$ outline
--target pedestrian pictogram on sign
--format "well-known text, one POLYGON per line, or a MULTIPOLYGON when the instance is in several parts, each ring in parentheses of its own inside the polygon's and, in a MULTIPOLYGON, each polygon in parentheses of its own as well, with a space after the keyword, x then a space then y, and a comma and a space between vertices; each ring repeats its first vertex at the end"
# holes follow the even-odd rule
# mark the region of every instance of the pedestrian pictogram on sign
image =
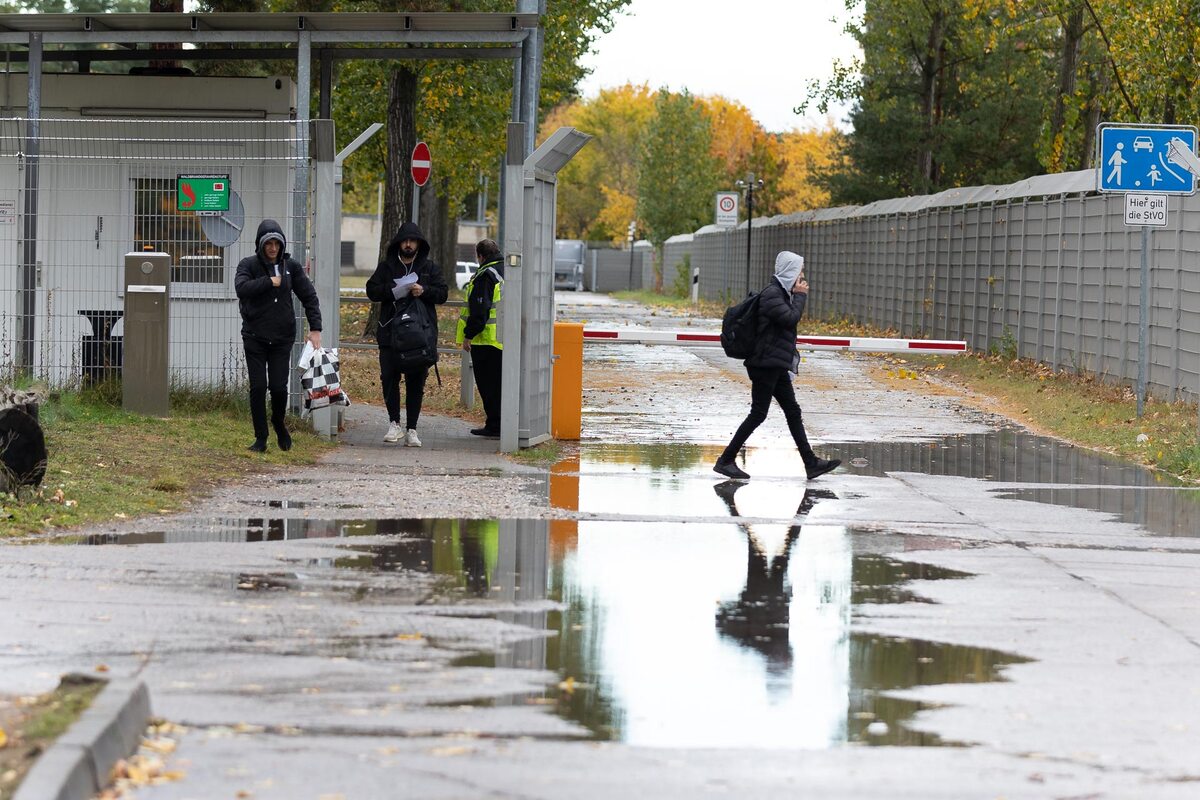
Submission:
POLYGON ((1178 139, 1194 153, 1197 141, 1197 129, 1192 126, 1164 126, 1124 125, 1105 123, 1098 127, 1097 185, 1100 192, 1130 192, 1166 194, 1191 194, 1195 192, 1195 176, 1171 158, 1171 140, 1178 139))
POLYGON ((414 182, 417 186, 424 186, 429 179, 431 172, 431 158, 430 151, 426 143, 422 142, 418 142, 412 151, 411 162, 411 175, 414 182))

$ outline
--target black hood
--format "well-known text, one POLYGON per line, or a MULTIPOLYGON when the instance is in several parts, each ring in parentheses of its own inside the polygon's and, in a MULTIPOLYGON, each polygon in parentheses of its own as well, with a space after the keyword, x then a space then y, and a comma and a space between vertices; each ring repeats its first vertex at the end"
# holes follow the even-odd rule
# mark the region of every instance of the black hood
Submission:
POLYGON ((406 239, 414 239, 419 241, 418 251, 414 263, 424 260, 428 255, 430 247, 417 224, 410 221, 402 224, 399 230, 389 243, 386 252, 386 259, 389 264, 399 264, 399 247, 401 242, 406 239))
POLYGON ((255 244, 256 252, 262 257, 262 248, 265 235, 271 233, 277 234, 281 241, 281 259, 285 257, 287 252, 287 242, 286 237, 281 227, 278 222, 272 219, 264 219, 258 227, 255 239, 255 244))

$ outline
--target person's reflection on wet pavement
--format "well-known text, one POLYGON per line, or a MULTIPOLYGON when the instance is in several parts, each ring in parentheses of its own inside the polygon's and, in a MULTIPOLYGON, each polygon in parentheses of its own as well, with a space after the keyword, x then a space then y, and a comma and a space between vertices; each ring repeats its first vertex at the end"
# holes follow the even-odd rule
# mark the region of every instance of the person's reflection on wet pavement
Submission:
MULTIPOLYGON (((737 640, 744 646, 761 653, 766 658, 768 675, 779 678, 791 669, 792 656, 789 638, 789 609, 792 591, 786 580, 789 557, 801 531, 799 522, 789 525, 783 549, 769 560, 751 525, 739 525, 748 540, 746 586, 737 599, 722 603, 716 614, 716 625, 721 634, 737 640)), ((730 480, 716 484, 713 489, 727 507, 732 517, 741 517, 735 502, 735 493, 745 482, 730 480)), ((797 511, 797 516, 806 515, 821 499, 836 499, 837 495, 828 490, 806 489, 797 511)))

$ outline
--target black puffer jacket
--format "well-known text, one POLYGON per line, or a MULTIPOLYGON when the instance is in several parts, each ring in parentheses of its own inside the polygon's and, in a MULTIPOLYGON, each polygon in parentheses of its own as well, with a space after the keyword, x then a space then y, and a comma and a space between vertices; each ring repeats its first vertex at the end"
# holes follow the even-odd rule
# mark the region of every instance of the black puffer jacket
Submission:
POLYGON ((796 357, 796 329, 806 303, 807 295, 787 292, 777 280, 773 278, 760 294, 758 313, 757 337, 753 355, 744 362, 747 367, 793 369, 796 357))
POLYGON ((293 291, 304 307, 310 330, 321 331, 322 323, 316 290, 301 265, 288 255, 286 239, 280 226, 275 220, 265 219, 260 223, 256 236, 256 254, 242 259, 238 264, 234 282, 242 320, 242 335, 270 343, 293 342, 296 338, 296 318, 290 298, 293 291), (279 287, 273 286, 271 281, 276 265, 268 263, 262 245, 267 234, 276 234, 281 242, 278 266, 281 280, 279 287))
POLYGON ((380 262, 365 287, 368 299, 381 304, 380 326, 386 325, 395 313, 395 302, 392 292, 394 280, 414 271, 418 274, 418 282, 424 289, 419 299, 428 305, 436 330, 437 320, 435 306, 447 302, 448 290, 439 265, 428 258, 430 246, 417 225, 412 222, 405 222, 389 243, 384 260, 380 262), (400 243, 406 239, 413 239, 419 242, 417 254, 411 266, 406 266, 399 258, 400 243))

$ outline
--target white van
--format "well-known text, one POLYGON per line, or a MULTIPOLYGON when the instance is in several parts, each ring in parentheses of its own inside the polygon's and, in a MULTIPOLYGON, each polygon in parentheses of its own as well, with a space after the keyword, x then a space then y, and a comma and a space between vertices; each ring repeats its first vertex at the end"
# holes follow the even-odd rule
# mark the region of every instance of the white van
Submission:
POLYGON ((479 266, 477 262, 457 261, 455 275, 455 281, 458 289, 462 290, 466 284, 471 278, 475 271, 479 266))

